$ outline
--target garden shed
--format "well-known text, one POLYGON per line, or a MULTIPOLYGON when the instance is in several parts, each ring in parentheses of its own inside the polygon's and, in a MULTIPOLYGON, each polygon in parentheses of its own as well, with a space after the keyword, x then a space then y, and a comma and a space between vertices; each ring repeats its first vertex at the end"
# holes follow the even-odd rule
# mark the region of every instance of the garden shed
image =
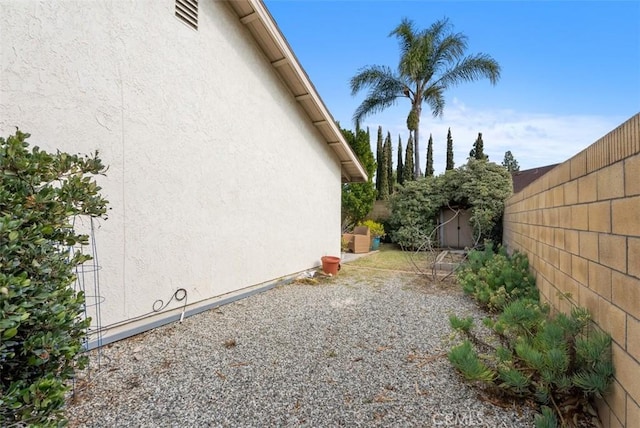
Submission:
POLYGON ((439 223, 442 227, 439 229, 440 247, 445 248, 455 249, 472 248, 474 245, 473 228, 470 223, 471 215, 471 210, 460 207, 444 207, 440 210, 439 219, 439 223))
POLYGON ((340 254, 341 182, 366 181, 366 174, 262 1, 160 0, 151 2, 95 0, 89 2, 51 1, 7 2, 0 3, 0 131, 4 137, 15 132, 16 127, 31 134, 30 143, 51 151, 89 153, 98 150, 109 171, 98 180, 110 204, 109 219, 84 226, 92 231, 92 247, 97 251, 96 270, 99 274, 91 277, 87 292, 93 318, 91 347, 117 340, 272 286, 302 271, 318 266, 322 256, 340 254), (304 239, 293 231, 305 230, 304 239))

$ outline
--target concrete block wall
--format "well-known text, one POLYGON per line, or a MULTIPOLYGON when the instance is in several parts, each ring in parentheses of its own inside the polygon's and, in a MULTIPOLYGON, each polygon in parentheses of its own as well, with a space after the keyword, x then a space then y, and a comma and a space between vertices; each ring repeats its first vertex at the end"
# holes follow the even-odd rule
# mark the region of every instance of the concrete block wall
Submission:
POLYGON ((599 415, 605 427, 640 427, 640 113, 633 117, 574 157, 559 165, 508 200, 505 207, 503 244, 510 250, 518 250, 527 254, 543 298, 559 311, 569 311, 574 304, 588 308, 597 324, 612 335, 616 378, 609 393, 599 405, 599 415))

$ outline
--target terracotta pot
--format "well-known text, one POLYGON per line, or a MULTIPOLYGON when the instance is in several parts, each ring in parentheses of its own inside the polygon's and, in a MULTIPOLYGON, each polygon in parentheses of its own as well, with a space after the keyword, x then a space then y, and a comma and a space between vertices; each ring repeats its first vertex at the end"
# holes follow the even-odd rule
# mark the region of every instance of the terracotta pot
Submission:
POLYGON ((340 263, 341 259, 338 257, 328 256, 321 257, 322 264, 322 268, 324 273, 333 275, 337 275, 340 268, 340 263))

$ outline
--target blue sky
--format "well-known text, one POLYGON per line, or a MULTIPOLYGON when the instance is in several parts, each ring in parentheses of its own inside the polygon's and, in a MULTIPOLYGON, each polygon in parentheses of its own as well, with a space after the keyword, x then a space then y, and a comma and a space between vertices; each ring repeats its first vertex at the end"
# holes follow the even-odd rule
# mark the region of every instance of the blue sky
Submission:
MULTIPOLYGON (((425 28, 438 19, 448 17, 455 32, 463 32, 468 38, 468 53, 488 53, 502 65, 501 79, 494 87, 486 80, 462 84, 449 90, 446 95, 446 106, 442 117, 434 118, 425 107, 421 119, 421 166, 424 170, 427 136, 434 134, 434 165, 437 174, 444 170, 447 128, 452 128, 456 167, 464 163, 478 132, 482 132, 485 149, 491 160, 500 163, 506 150, 511 150, 523 169, 562 162, 579 152, 632 116, 640 111, 640 1, 634 1, 332 1, 328 0, 304 1, 265 0, 266 5, 333 116, 345 128, 353 129, 352 114, 366 95, 364 91, 355 96, 350 95, 349 80, 362 66, 378 64, 397 68, 399 51, 397 39, 387 36, 404 17, 412 19, 419 28, 425 28)), ((391 133, 395 151, 399 135, 405 148, 408 135, 405 118, 409 110, 408 100, 400 99, 397 105, 384 112, 368 117, 362 125, 369 126, 374 140, 379 125, 391 133)))

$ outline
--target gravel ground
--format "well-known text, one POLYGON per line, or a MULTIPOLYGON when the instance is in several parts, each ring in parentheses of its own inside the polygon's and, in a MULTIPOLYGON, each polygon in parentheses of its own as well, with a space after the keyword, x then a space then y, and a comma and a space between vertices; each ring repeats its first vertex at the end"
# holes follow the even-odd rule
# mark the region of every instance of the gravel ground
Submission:
MULTIPOLYGON (((430 285, 415 275, 378 273, 362 276, 357 268, 344 266, 340 276, 317 285, 294 283, 279 287, 102 348, 100 372, 91 374, 91 383, 78 382, 78 393, 66 412, 72 426, 108 427, 307 426, 420 426, 528 427, 533 425, 533 411, 525 407, 501 408, 479 398, 477 389, 465 383, 451 367, 445 356, 451 331, 448 325, 448 314, 481 316, 472 301, 452 286, 430 285)), ((94 350, 91 366, 96 369, 94 350)))

